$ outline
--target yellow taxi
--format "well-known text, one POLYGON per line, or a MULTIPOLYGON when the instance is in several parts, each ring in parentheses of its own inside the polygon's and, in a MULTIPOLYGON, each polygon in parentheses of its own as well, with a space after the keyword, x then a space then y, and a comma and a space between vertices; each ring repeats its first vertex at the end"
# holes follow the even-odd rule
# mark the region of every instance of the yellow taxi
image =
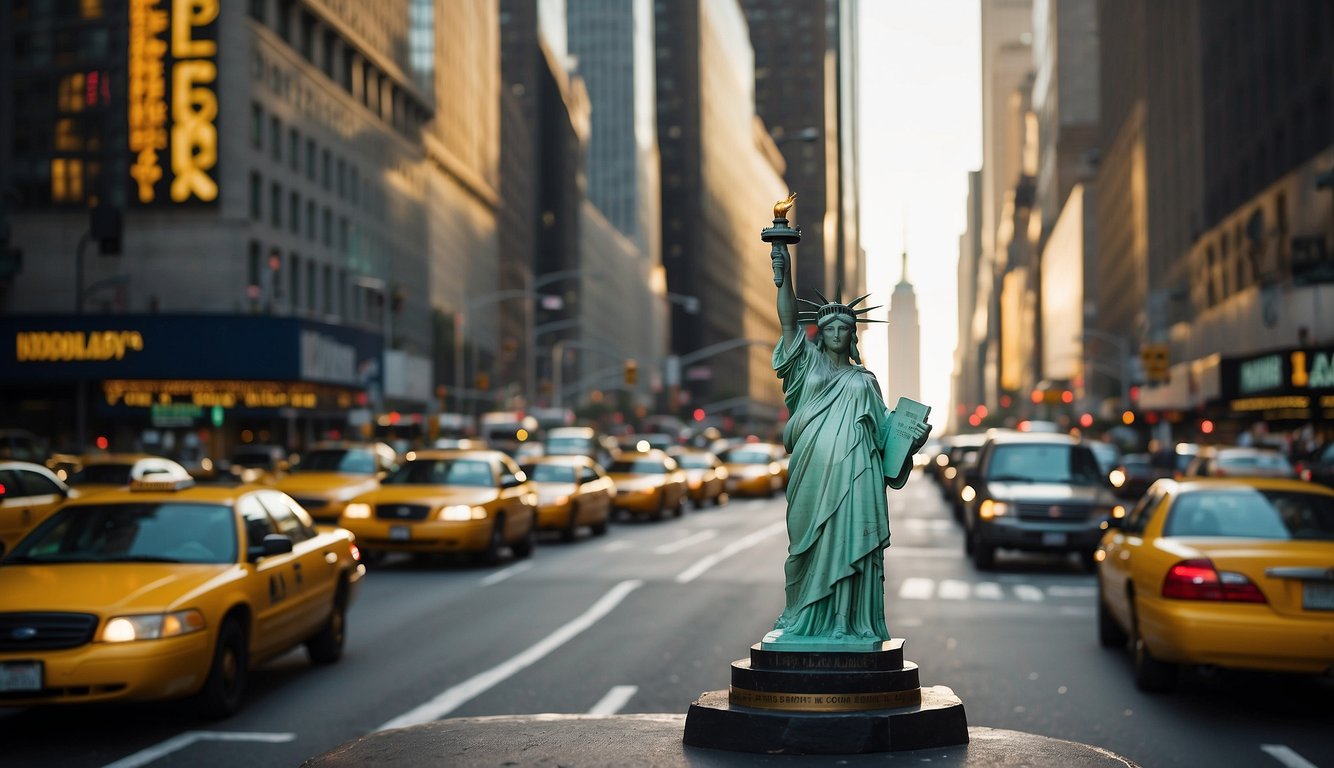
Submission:
POLYGON ((651 449, 643 451, 619 453, 607 469, 617 491, 613 506, 637 516, 660 520, 669 509, 677 516, 683 515, 685 501, 688 496, 688 486, 685 473, 671 456, 661 449, 651 449))
POLYGON ((377 555, 387 552, 426 554, 475 554, 488 564, 498 563, 507 545, 516 558, 527 558, 535 546, 537 489, 510 455, 498 450, 446 450, 430 449, 408 453, 402 466, 382 480, 377 489, 357 497, 343 508, 339 524, 354 533, 361 547, 377 555))
POLYGON ((48 468, 39 464, 23 461, 0 461, 0 557, 10 550, 26 533, 48 517, 69 498, 77 495, 48 468))
POLYGON ((1144 691, 1170 690, 1180 665, 1198 665, 1322 675, 1334 671, 1334 489, 1291 479, 1186 478, 1156 480, 1126 517, 1111 521, 1095 555, 1098 579, 1098 635, 1103 647, 1132 647, 1135 683, 1144 691))
POLYGON ((123 488, 135 479, 142 479, 147 475, 170 472, 179 464, 169 459, 151 453, 100 453, 81 456, 77 467, 68 477, 66 481, 70 486, 79 490, 84 495, 123 488))
POLYGON ((590 457, 583 455, 546 455, 528 459, 520 466, 530 481, 536 486, 538 498, 537 529, 558 531, 564 541, 574 541, 579 527, 589 526, 593 534, 599 536, 606 533, 616 491, 615 485, 602 468, 590 457))
POLYGON ((702 508, 710 503, 721 505, 728 500, 726 484, 729 475, 727 468, 716 454, 707 450, 695 448, 682 448, 673 450, 671 454, 685 473, 687 480, 688 496, 696 508, 702 508))
POLYGON ((785 488, 784 471, 784 459, 786 452, 781 445, 761 442, 749 442, 730 447, 721 457, 728 472, 726 486, 729 493, 741 496, 756 496, 770 498, 785 488))
POLYGON ((375 490, 383 477, 398 466, 397 453, 385 443, 321 443, 302 454, 297 462, 288 468, 287 474, 274 482, 272 486, 294 497, 318 523, 332 524, 337 522, 346 504, 352 499, 375 490))
POLYGON ((342 529, 316 529, 306 512, 284 493, 258 485, 200 486, 180 467, 132 483, 127 487, 69 501, 23 539, 0 564, 0 699, 7 707, 188 698, 207 717, 227 717, 241 708, 251 669, 302 644, 313 663, 333 663, 341 657, 346 631, 346 612, 365 572, 352 536, 342 529))

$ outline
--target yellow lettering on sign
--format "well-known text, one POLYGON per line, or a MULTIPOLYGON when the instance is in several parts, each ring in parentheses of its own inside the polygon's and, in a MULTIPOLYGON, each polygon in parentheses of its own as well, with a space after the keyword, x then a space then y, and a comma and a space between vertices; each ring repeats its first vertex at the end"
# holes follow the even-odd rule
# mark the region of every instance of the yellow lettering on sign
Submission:
POLYGON ((128 146, 135 159, 129 173, 136 183, 139 201, 147 203, 155 199, 155 186, 164 174, 158 159, 158 152, 167 148, 167 120, 164 58, 168 49, 167 43, 158 36, 169 27, 167 13, 157 7, 160 0, 131 0, 129 11, 130 26, 128 51, 129 55, 127 84, 128 146))
POLYGON ((1306 368, 1305 352, 1301 351, 1295 351, 1290 355, 1292 372, 1291 378, 1293 387, 1305 387, 1308 382, 1308 376, 1306 368))
POLYGON ((21 362, 65 362, 89 360, 122 360, 128 352, 143 350, 143 338, 138 331, 99 331, 87 333, 81 331, 51 332, 20 332, 16 334, 16 361, 21 362))
POLYGON ((217 183, 207 172, 217 164, 217 133, 214 121, 218 112, 217 97, 213 90, 198 85, 212 83, 216 78, 216 67, 212 62, 196 60, 177 63, 173 70, 173 116, 171 157, 174 176, 171 186, 171 198, 177 202, 183 202, 193 196, 206 202, 217 198, 217 183))
POLYGON ((191 37, 192 28, 206 26, 217 18, 219 13, 219 0, 174 0, 172 12, 172 51, 175 58, 206 58, 216 55, 216 42, 208 40, 196 40, 191 37))

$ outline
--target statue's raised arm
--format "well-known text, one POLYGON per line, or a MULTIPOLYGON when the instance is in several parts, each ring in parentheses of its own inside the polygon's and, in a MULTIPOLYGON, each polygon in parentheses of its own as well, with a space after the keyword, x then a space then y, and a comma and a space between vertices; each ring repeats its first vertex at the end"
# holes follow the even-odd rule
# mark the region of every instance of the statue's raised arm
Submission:
POLYGON ((776 202, 773 208, 773 226, 762 230, 761 239, 772 244, 770 253, 774 284, 777 288, 777 310, 784 341, 791 342, 800 332, 795 294, 791 278, 791 256, 788 246, 801 240, 801 229, 789 227, 787 215, 795 204, 796 193, 792 191, 787 198, 776 202))

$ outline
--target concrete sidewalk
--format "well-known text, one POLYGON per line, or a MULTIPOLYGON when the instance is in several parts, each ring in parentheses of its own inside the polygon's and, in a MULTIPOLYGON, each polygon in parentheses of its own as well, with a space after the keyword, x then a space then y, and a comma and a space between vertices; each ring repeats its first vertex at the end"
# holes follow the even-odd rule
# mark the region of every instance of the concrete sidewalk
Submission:
POLYGON ((550 714, 446 719, 420 725, 370 734, 305 761, 302 768, 350 768, 354 766, 393 766, 397 768, 476 768, 484 766, 544 766, 574 768, 589 766, 659 766, 663 768, 718 768, 742 766, 839 766, 922 765, 925 761, 937 768, 992 768, 1025 766, 1072 768, 1139 768, 1135 763, 1097 747, 1015 731, 970 726, 970 744, 912 751, 855 755, 769 755, 711 750, 683 745, 685 714, 649 714, 606 717, 550 714))

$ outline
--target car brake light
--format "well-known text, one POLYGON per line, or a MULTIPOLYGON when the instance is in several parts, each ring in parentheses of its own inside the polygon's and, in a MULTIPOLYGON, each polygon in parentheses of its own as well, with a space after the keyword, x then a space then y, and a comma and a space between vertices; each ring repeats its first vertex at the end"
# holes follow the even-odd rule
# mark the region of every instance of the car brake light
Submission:
POLYGON ((1268 602, 1256 584, 1243 574, 1217 570, 1209 559, 1193 559, 1179 562, 1171 567, 1164 579, 1162 593, 1163 598, 1190 600, 1206 600, 1263 603, 1268 602))

